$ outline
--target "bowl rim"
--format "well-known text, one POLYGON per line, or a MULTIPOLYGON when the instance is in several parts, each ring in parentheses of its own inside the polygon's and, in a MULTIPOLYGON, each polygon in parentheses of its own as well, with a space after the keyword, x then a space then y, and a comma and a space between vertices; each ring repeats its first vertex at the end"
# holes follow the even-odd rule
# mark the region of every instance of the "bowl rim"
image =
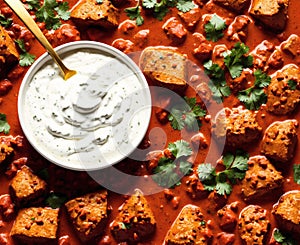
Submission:
POLYGON ((134 73, 142 85, 143 92, 145 90, 145 96, 143 98, 150 107, 147 110, 147 115, 143 119, 143 130, 140 130, 138 134, 139 138, 129 151, 117 160, 103 166, 100 166, 96 164, 88 167, 83 164, 74 164, 73 167, 71 162, 64 161, 64 162, 55 160, 54 154, 50 154, 50 151, 46 152, 43 148, 38 146, 34 140, 35 136, 30 133, 30 128, 26 122, 24 113, 25 103, 24 105, 26 91, 35 73, 46 63, 52 60, 51 56, 46 52, 39 57, 35 61, 28 70, 22 80, 18 93, 18 99, 17 106, 19 122, 24 135, 32 147, 42 156, 49 161, 61 167, 72 170, 81 171, 91 171, 103 169, 111 166, 123 160, 134 152, 143 139, 148 129, 150 122, 152 110, 151 106, 152 102, 150 90, 148 83, 143 73, 137 64, 127 55, 121 51, 107 44, 94 41, 82 40, 65 43, 54 48, 60 56, 73 50, 88 49, 96 50, 111 55, 126 64, 134 73))

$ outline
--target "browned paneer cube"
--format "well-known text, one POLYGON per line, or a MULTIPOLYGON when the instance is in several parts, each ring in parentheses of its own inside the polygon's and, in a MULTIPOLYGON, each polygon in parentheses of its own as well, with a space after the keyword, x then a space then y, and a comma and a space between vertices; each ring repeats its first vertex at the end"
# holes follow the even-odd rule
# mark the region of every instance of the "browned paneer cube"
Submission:
POLYGON ((10 234, 12 237, 28 244, 34 244, 38 243, 39 244, 43 243, 48 244, 54 244, 57 238, 57 234, 59 221, 59 209, 55 209, 38 207, 32 207, 19 210, 17 217, 14 223, 10 234))
POLYGON ((186 79, 186 70, 187 60, 186 56, 178 52, 174 48, 168 47, 149 47, 144 49, 141 55, 139 63, 140 66, 145 75, 147 76, 159 85, 179 92, 183 92, 186 88, 187 84, 186 79))
POLYGON ((250 11, 249 11, 252 16, 258 20, 267 27, 277 31, 283 31, 286 25, 286 24, 288 17, 288 12, 289 0, 253 0, 252 3, 250 11))
POLYGON ((265 156, 252 156, 248 161, 248 169, 246 172, 245 178, 241 181, 242 194, 245 201, 253 200, 253 199, 268 195, 272 195, 272 190, 276 189, 282 186, 284 179, 280 172, 275 169, 275 168, 265 156))
POLYGON ((4 162, 6 159, 14 153, 14 149, 13 148, 9 146, 4 143, 0 143, 0 163, 4 162))
POLYGON ((295 34, 291 34, 287 40, 281 44, 281 49, 289 53, 293 56, 295 56, 300 55, 300 40, 299 36, 295 34))
POLYGON ((110 225, 110 229, 112 234, 117 242, 138 242, 143 240, 148 239, 153 235, 156 229, 156 221, 152 212, 146 199, 140 191, 136 191, 130 198, 126 200, 120 208, 117 216, 110 225))
POLYGON ((266 105, 268 111, 277 115, 284 115, 292 113, 297 107, 300 101, 300 71, 299 67, 293 64, 288 64, 278 71, 272 76, 271 81, 267 89, 266 93, 268 98, 266 105))
POLYGON ((4 28, 0 25, 0 77, 2 77, 11 67, 17 63, 19 58, 19 54, 16 48, 15 42, 12 39, 8 34, 4 28))
POLYGON ((248 0, 213 0, 213 2, 222 6, 226 8, 228 8, 232 10, 237 12, 241 12, 248 6, 250 1, 248 0))
POLYGON ((250 143, 258 139, 261 135, 262 129, 258 123, 256 117, 257 117, 257 113, 253 111, 246 109, 241 108, 243 107, 231 108, 233 109, 226 108, 222 109, 217 115, 215 119, 215 122, 213 126, 213 132, 215 137, 220 140, 226 138, 226 144, 230 146, 239 146, 243 147, 244 144, 250 143))
POLYGON ((101 3, 99 3, 95 0, 81 0, 71 9, 71 13, 70 15, 72 19, 80 24, 85 25, 97 25, 106 28, 116 28, 118 25, 118 9, 114 7, 110 0, 105 0, 101 3))
POLYGON ((108 219, 108 215, 107 210, 108 210, 107 197, 107 190, 102 190, 96 192, 90 193, 73 199, 65 203, 69 217, 81 241, 86 242, 102 234, 108 219))
POLYGON ((300 210, 300 191, 298 190, 294 190, 296 191, 291 191, 286 193, 282 195, 278 201, 273 207, 272 211, 280 228, 281 229, 285 231, 294 233, 299 234, 300 232, 300 214, 299 216, 300 210))
POLYGON ((212 237, 212 233, 207 226, 207 222, 204 218, 204 216, 199 207, 194 205, 188 205, 184 206, 176 219, 169 230, 164 240, 166 245, 172 245, 193 244, 197 244, 202 245, 209 244, 212 237))
POLYGON ((240 236, 244 243, 244 244, 248 245, 252 245, 254 244, 259 245, 263 245, 265 244, 265 240, 270 227, 270 222, 267 214, 267 210, 266 210, 261 207, 257 205, 251 205, 247 206, 241 211, 238 223, 238 227, 240 236))
POLYGON ((261 152, 267 157, 275 161, 282 162, 286 162, 292 159, 294 155, 294 152, 297 141, 298 141, 297 134, 298 120, 286 120, 284 121, 276 121, 271 124, 266 130, 261 144, 261 152))
POLYGON ((37 204, 42 201, 45 196, 47 192, 47 186, 46 182, 33 173, 31 169, 28 166, 24 165, 16 174, 12 180, 10 184, 10 192, 13 199, 17 206, 22 206, 33 205, 37 204))

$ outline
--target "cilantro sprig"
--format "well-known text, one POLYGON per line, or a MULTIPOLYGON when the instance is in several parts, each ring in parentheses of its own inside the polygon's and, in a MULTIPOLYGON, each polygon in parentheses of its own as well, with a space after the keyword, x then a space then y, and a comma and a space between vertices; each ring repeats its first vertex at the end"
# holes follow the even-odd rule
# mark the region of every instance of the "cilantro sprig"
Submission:
POLYGON ((168 117, 168 118, 171 123, 172 128, 176 130, 181 130, 186 127, 189 130, 194 131, 198 130, 201 125, 200 118, 205 116, 206 115, 206 111, 201 108, 196 102, 196 98, 195 97, 189 98, 185 96, 184 98, 184 102, 177 105, 172 108, 168 117))
POLYGON ((13 21, 12 18, 7 18, 2 14, 0 14, 0 25, 6 28, 10 27, 13 21))
POLYGON ((192 149, 190 148, 189 143, 183 140, 179 140, 173 143, 169 143, 168 150, 172 153, 172 157, 163 156, 159 159, 157 167, 153 171, 152 179, 159 185, 165 188, 168 188, 180 185, 181 184, 180 179, 181 181, 182 176, 189 174, 192 170, 192 164, 185 159, 192 154, 192 149))
POLYGON ((226 24, 224 20, 219 16, 217 14, 213 14, 211 18, 208 23, 204 25, 204 29, 206 34, 206 39, 215 42, 217 41, 224 36, 223 30, 227 29, 226 28, 226 24))
POLYGON ((19 62, 20 66, 30 66, 34 61, 36 57, 36 56, 31 54, 26 51, 25 44, 23 39, 19 39, 14 41, 18 44, 18 46, 21 51, 20 58, 19 62))
POLYGON ((292 90, 296 90, 297 89, 297 85, 298 85, 297 81, 293 80, 294 79, 289 79, 287 83, 288 83, 289 88, 292 90))
POLYGON ((271 78, 271 77, 264 73, 260 70, 256 70, 254 73, 255 78, 255 82, 253 86, 244 90, 238 92, 237 98, 243 103, 244 103, 245 107, 250 110, 258 110, 263 103, 264 105, 267 101, 267 96, 265 93, 264 88, 268 86, 270 84, 271 78))
POLYGON ((206 191, 211 191, 217 190, 215 191, 220 195, 225 195, 225 194, 229 195, 232 191, 232 185, 236 184, 237 180, 241 180, 245 177, 245 173, 248 169, 248 165, 247 163, 249 158, 249 154, 241 150, 237 150, 235 154, 230 153, 226 153, 222 158, 223 165, 226 168, 222 171, 217 172, 215 167, 209 163, 203 163, 198 166, 198 177, 203 184, 206 191))
POLYGON ((240 76, 242 72, 243 68, 248 68, 252 66, 253 62, 253 56, 249 55, 247 55, 249 51, 249 47, 244 44, 245 43, 237 42, 232 49, 223 53, 224 58, 224 62, 229 71, 230 75, 234 79, 240 76))
POLYGON ((212 60, 210 60, 205 63, 204 64, 205 72, 210 78, 210 80, 208 84, 210 89, 211 89, 213 98, 217 103, 221 103, 223 100, 223 98, 228 96, 232 93, 229 87, 226 82, 224 70, 217 64, 212 62, 212 60))
POLYGON ((7 121, 6 115, 2 113, 0 113, 0 132, 2 132, 6 134, 8 134, 10 129, 10 126, 7 121))
POLYGON ((273 235, 275 241, 279 243, 279 244, 286 245, 295 245, 298 243, 293 239, 291 238, 289 234, 286 234, 282 232, 277 228, 275 228, 273 235))
POLYGON ((125 13, 126 12, 128 17, 132 20, 136 20, 136 24, 139 26, 143 24, 144 23, 144 19, 141 15, 141 12, 140 1, 138 1, 136 6, 134 7, 130 7, 125 9, 125 13))
MULTIPOLYGON (((169 8, 174 7, 176 7, 179 11, 186 12, 190 11, 191 9, 195 7, 195 6, 192 0, 163 0, 159 1, 155 0, 142 0, 142 7, 153 11, 153 16, 159 20, 162 20, 169 11, 169 8)), ((139 26, 143 24, 144 20, 141 14, 141 10, 140 1, 138 1, 136 6, 127 8, 126 7, 125 12, 126 12, 128 17, 133 20, 136 20, 136 24, 139 26)))
POLYGON ((31 10, 35 10, 36 12, 35 14, 38 22, 44 22, 46 26, 46 29, 51 30, 51 29, 55 30, 59 28, 61 25, 61 20, 68 20, 70 17, 69 7, 68 2, 58 2, 55 0, 44 0, 43 4, 41 7, 39 4, 36 0, 27 0, 26 2, 31 10))
POLYGON ((47 197, 45 201, 47 205, 54 209, 61 207, 67 200, 67 197, 61 194, 53 193, 54 192, 50 193, 48 197, 47 197))
POLYGON ((294 182, 300 185, 300 164, 294 164, 293 167, 293 172, 294 182))

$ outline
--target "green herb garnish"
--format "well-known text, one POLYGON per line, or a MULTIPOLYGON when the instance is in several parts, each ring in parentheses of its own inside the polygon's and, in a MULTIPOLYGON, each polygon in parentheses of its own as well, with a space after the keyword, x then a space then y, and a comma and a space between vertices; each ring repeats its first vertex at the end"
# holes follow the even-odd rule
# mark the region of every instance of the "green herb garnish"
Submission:
POLYGON ((64 20, 68 20, 70 17, 69 7, 68 2, 61 2, 59 3, 55 1, 57 0, 45 0, 43 4, 40 8, 36 9, 36 13, 37 21, 42 22, 44 22, 46 26, 46 29, 51 30, 51 29, 55 30, 59 28, 61 25, 61 19, 64 20))
POLYGON ((298 243, 293 239, 291 238, 289 234, 282 233, 279 229, 275 228, 273 236, 275 241, 283 245, 295 245, 298 243))
POLYGON ((294 181, 295 183, 300 184, 300 164, 295 164, 293 165, 293 169, 294 175, 293 173, 294 181))
POLYGON ((142 16, 141 15, 141 7, 138 5, 140 5, 139 0, 137 4, 135 7, 130 7, 125 9, 125 13, 126 12, 128 17, 132 20, 136 19, 136 24, 139 26, 143 24, 144 22, 144 20, 142 16))
POLYGON ((201 182, 203 183, 205 190, 212 191, 216 190, 216 192, 220 195, 230 194, 232 190, 232 185, 236 183, 237 180, 241 180, 245 177, 245 173, 248 168, 248 164, 249 154, 241 150, 237 150, 235 155, 231 154, 232 153, 227 153, 222 157, 222 161, 225 168, 226 169, 222 171, 216 172, 216 168, 211 165, 213 164, 207 163, 203 163, 198 166, 198 176, 201 182))
POLYGON ((244 90, 238 92, 237 98, 242 102, 243 102, 246 108, 250 110, 258 110, 263 103, 264 105, 267 101, 267 96, 264 91, 264 88, 268 86, 270 84, 271 78, 271 77, 264 73, 260 70, 256 70, 254 73, 255 79, 255 84, 251 87, 244 90))
POLYGON ((52 208, 55 209, 60 207, 67 201, 67 197, 63 195, 54 193, 50 193, 50 194, 46 199, 46 204, 52 208))
POLYGON ((217 41, 224 36, 223 30, 227 29, 226 28, 226 24, 224 20, 219 16, 217 14, 213 14, 212 17, 208 23, 204 25, 204 29, 206 34, 206 39, 215 42, 217 41))
POLYGON ((20 66, 30 66, 34 61, 36 57, 36 56, 31 54, 26 51, 25 44, 23 39, 17 39, 19 40, 15 40, 15 41, 20 49, 21 51, 20 58, 19 62, 20 66))
POLYGON ((253 62, 253 57, 250 55, 246 55, 249 51, 249 47, 247 46, 243 43, 237 42, 232 49, 228 51, 223 53, 224 58, 224 62, 229 71, 230 75, 234 79, 240 76, 242 72, 243 68, 247 68, 252 66, 253 62))
POLYGON ((297 81, 293 80, 294 79, 289 79, 288 81, 288 85, 291 90, 296 90, 298 84, 297 81))
POLYGON ((0 113, 0 132, 5 132, 3 133, 8 134, 10 130, 10 126, 7 121, 6 115, 2 113, 0 113))
POLYGON ((230 89, 226 82, 224 70, 217 64, 213 63, 211 59, 205 63, 204 64, 205 72, 210 78, 210 80, 208 84, 212 92, 213 98, 217 103, 221 103, 223 100, 223 98, 229 96, 231 93, 230 89))
POLYGON ((168 147, 174 158, 162 157, 158 160, 158 165, 153 171, 154 175, 152 177, 155 182, 159 185, 165 188, 168 188, 180 185, 181 183, 180 181, 182 176, 189 174, 192 170, 192 164, 185 159, 190 156, 192 152, 192 150, 189 145, 189 143, 183 140, 179 140, 169 144, 168 147))
POLYGON ((192 0, 163 0, 159 1, 155 0, 143 0, 142 2, 142 6, 148 9, 152 9, 154 14, 154 17, 160 20, 162 20, 168 12, 170 7, 176 7, 179 11, 183 12, 187 12, 191 10, 191 9, 195 7, 195 5, 192 0))
POLYGON ((181 130, 185 127, 189 130, 190 130, 194 131, 199 130, 200 125, 201 127, 200 117, 204 117, 206 115, 206 111, 201 108, 197 103, 196 105, 196 98, 192 98, 184 97, 184 102, 180 104, 175 106, 171 109, 170 114, 168 118, 171 123, 172 128, 176 130, 181 130))
POLYGON ((10 27, 13 21, 11 18, 7 18, 2 14, 0 14, 0 25, 6 28, 10 27))

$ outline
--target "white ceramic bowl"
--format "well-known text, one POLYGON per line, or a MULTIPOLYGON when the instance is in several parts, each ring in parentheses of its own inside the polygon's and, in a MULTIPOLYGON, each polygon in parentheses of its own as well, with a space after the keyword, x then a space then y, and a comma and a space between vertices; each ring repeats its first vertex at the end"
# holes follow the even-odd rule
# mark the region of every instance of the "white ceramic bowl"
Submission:
POLYGON ((20 123, 24 133, 30 143, 43 157, 56 164, 68 169, 85 171, 101 169, 112 165, 124 159, 134 151, 144 137, 149 124, 151 113, 151 97, 147 81, 138 67, 129 57, 120 51, 108 45, 91 41, 78 41, 58 46, 56 50, 62 58, 68 68, 76 70, 77 74, 64 82, 57 66, 47 53, 38 58, 25 75, 19 91, 18 104, 18 111, 20 123))

